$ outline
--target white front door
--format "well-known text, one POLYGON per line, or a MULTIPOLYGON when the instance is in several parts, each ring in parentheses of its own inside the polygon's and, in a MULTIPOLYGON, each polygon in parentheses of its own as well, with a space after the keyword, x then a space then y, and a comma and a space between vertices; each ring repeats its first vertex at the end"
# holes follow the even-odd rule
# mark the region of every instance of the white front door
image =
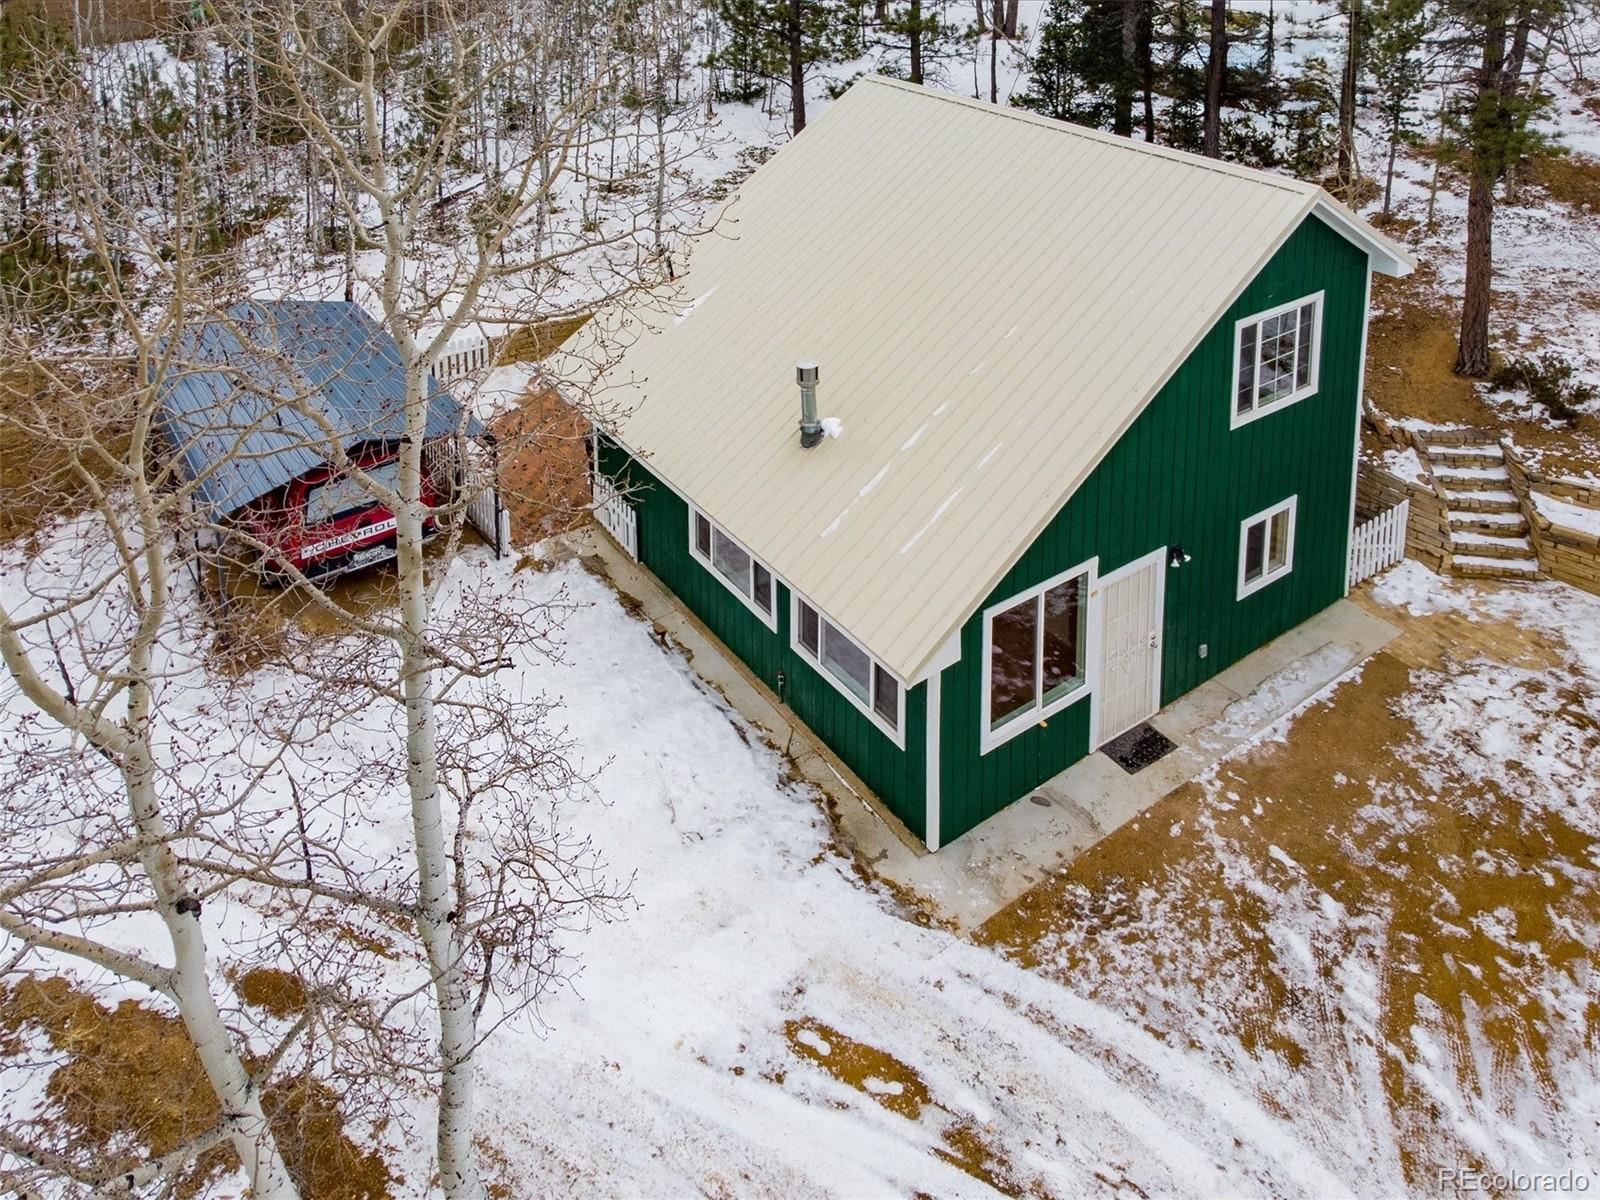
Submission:
POLYGON ((1163 547, 1099 579, 1098 673, 1091 701, 1094 710, 1092 740, 1095 748, 1152 716, 1159 709, 1164 586, 1166 551, 1163 547))

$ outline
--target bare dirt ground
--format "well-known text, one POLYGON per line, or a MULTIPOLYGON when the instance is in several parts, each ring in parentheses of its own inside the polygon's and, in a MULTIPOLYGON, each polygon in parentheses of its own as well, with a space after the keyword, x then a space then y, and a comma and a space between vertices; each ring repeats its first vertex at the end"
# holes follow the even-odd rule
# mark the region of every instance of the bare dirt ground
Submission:
POLYGON ((1432 265, 1424 262, 1413 275, 1402 279, 1374 278, 1374 300, 1383 310, 1369 328, 1369 358, 1366 385, 1369 397, 1387 414, 1415 417, 1439 424, 1493 425, 1499 421, 1498 413, 1482 398, 1473 382, 1453 373, 1452 367, 1457 351, 1457 312, 1439 292, 1441 286, 1432 265))
POLYGON ((113 475, 100 453, 116 458, 127 452, 126 414, 112 402, 89 396, 66 401, 42 374, 31 368, 0 363, 0 492, 6 500, 0 507, 0 543, 34 538, 53 520, 83 511, 93 500, 91 485, 105 483, 113 475))
MULTIPOLYGON (((1383 310, 1370 324, 1366 393, 1383 413, 1442 425, 1509 430, 1518 446, 1537 455, 1543 468, 1557 474, 1600 475, 1600 418, 1588 412, 1571 425, 1561 426, 1537 419, 1522 419, 1493 402, 1483 384, 1454 374, 1453 367, 1457 351, 1457 311, 1453 300, 1443 295, 1434 270, 1425 262, 1414 275, 1400 280, 1374 279, 1374 300, 1383 310)), ((1497 295, 1496 306, 1502 312, 1537 309, 1538 298, 1497 295)), ((1588 302, 1600 313, 1600 292, 1588 302)), ((1540 343, 1530 340, 1527 348, 1535 351, 1540 343)))
POLYGON ((587 422, 550 389, 534 389, 492 423, 492 431, 502 447, 499 476, 502 499, 511 516, 512 541, 524 546, 569 528, 584 516, 589 499, 587 422))
MULTIPOLYGON (((26 977, 0 989, 0 1055, 18 1055, 25 1040, 40 1039, 50 1048, 54 1069, 45 1088, 52 1102, 43 1120, 60 1140, 84 1152, 108 1178, 120 1167, 173 1151, 212 1128, 219 1120, 218 1106, 190 1042, 177 1019, 130 999, 107 1006, 61 977, 26 977)), ((332 1200, 374 1200, 391 1195, 393 1176, 380 1155, 353 1142, 344 1132, 344 1119, 332 1090, 318 1079, 304 1077, 279 1081, 263 1095, 280 1144, 306 1195, 332 1200)), ((207 1195, 212 1184, 237 1170, 237 1157, 225 1143, 207 1151, 171 1181, 170 1194, 183 1200, 207 1195)), ((298 1011, 305 997, 281 982, 298 983, 281 972, 255 971, 236 981, 247 1005, 269 1012, 298 1011)))
MULTIPOLYGON (((1441 179, 1441 208, 1432 231, 1421 225, 1422 200, 1411 196, 1387 231, 1409 244, 1420 261, 1418 272, 1404 279, 1375 278, 1366 383, 1368 398, 1387 415, 1439 425, 1464 425, 1503 431, 1546 471, 1560 475, 1600 476, 1600 412, 1593 407, 1566 424, 1528 407, 1525 394, 1498 390, 1453 374, 1460 314, 1464 218, 1458 210, 1466 181, 1448 170, 1441 179)), ((1496 277, 1490 328, 1499 356, 1558 351, 1580 370, 1592 372, 1593 330, 1600 325, 1600 286, 1592 272, 1593 255, 1600 250, 1600 159, 1574 152, 1531 159, 1514 201, 1502 198, 1497 211, 1495 238, 1496 277)))
MULTIPOLYGON (((551 389, 534 384, 511 407, 493 420, 490 427, 500 447, 498 476, 502 499, 510 514, 513 543, 524 546, 573 527, 583 516, 591 498, 588 470, 588 422, 551 389)), ((526 325, 506 337, 497 350, 499 363, 537 363, 549 357, 589 319, 588 313, 526 325)))
MULTIPOLYGON (((976 1123, 944 1110, 917 1069, 883 1050, 854 1039, 813 1018, 787 1021, 783 1032, 797 1058, 821 1069, 907 1121, 922 1122, 938 1111, 939 1142, 932 1153, 1003 1195, 1041 1195, 1001 1150, 988 1141, 976 1123)), ((781 1086, 782 1078, 772 1080, 781 1086)))
MULTIPOLYGON (((978 936, 1016 961, 1130 1012, 1156 1036, 1211 1051, 1289 1119, 1366 1123, 1375 1155, 1396 1154, 1411 1189, 1436 1189, 1440 1167, 1539 1167, 1493 1159, 1526 1128, 1593 1154, 1593 1118, 1568 1102, 1592 1087, 1600 1017, 1592 966, 1600 896, 1593 785, 1600 745, 1592 688, 1559 641, 1511 616, 1450 611, 1404 617, 1402 636, 1268 738, 1167 799, 989 921, 978 936)), ((1393 620, 1397 614, 1367 595, 1363 601, 1393 620)))

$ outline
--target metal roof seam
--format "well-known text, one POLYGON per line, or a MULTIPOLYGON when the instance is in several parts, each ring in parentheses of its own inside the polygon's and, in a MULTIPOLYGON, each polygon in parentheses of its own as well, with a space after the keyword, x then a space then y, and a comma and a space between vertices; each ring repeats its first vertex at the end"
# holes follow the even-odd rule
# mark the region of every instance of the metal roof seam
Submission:
POLYGON ((857 86, 743 186, 712 241, 695 245, 673 297, 632 300, 584 329, 548 369, 563 391, 626 410, 606 423, 661 476, 822 608, 895 673, 911 681, 1034 539, 1324 192, 1236 167, 1195 172, 1188 156, 1155 154, 1106 135, 1061 137, 1059 125, 905 85, 857 86), (792 362, 806 356, 821 363, 820 412, 843 420, 843 435, 809 451, 798 448, 792 362), (613 348, 604 339, 620 332, 621 367, 599 368, 613 348), (688 320, 676 319, 684 304, 713 294, 688 320))
MULTIPOLYGON (((335 444, 346 452, 361 443, 397 434, 404 414, 404 369, 392 338, 356 305, 345 302, 251 300, 184 330, 173 356, 176 366, 161 379, 158 397, 158 424, 174 455, 180 461, 201 505, 222 517, 327 461, 335 444)), ((464 427, 469 436, 482 436, 484 427, 430 378, 428 428, 430 438, 464 427)))

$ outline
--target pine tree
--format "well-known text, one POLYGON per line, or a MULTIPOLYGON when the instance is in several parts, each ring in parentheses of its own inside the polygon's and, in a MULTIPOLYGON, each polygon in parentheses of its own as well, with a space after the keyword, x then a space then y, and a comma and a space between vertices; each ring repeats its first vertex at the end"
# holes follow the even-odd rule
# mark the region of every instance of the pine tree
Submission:
POLYGON ((1352 195, 1359 175, 1355 138, 1357 118, 1358 84, 1364 52, 1363 0, 1342 0, 1346 22, 1346 44, 1341 76, 1338 111, 1339 124, 1338 157, 1336 176, 1338 190, 1347 199, 1352 195))
POLYGON ((1202 151, 1209 157, 1220 157, 1221 109, 1227 71, 1228 45, 1227 14, 1227 0, 1211 0, 1209 48, 1206 67, 1202 151))
POLYGON ((717 0, 717 13, 729 36, 711 63, 727 72, 735 86, 725 89, 722 98, 747 102, 755 100, 775 79, 784 78, 790 90, 794 133, 800 132, 805 126, 804 77, 808 68, 818 63, 849 59, 859 54, 858 23, 849 5, 838 0, 717 0))
POLYGON ((761 96, 770 82, 775 78, 786 60, 784 49, 772 34, 778 23, 771 0, 718 0, 716 14, 727 35, 709 57, 711 68, 721 71, 721 86, 718 99, 750 104, 761 96))
POLYGON ((15 199, 0 206, 0 232, 32 222, 35 215, 29 209, 37 198, 30 175, 37 178, 36 161, 49 150, 35 124, 29 101, 15 84, 42 74, 64 76, 74 65, 66 31, 31 10, 19 7, 16 11, 6 10, 0 17, 0 198, 9 192, 15 199))
POLYGON ((1337 151, 1338 88, 1329 64, 1321 57, 1313 56, 1304 61, 1298 74, 1291 77, 1284 84, 1285 101, 1284 148, 1281 162, 1299 178, 1320 178, 1337 151))
POLYGON ((1387 218, 1391 213, 1393 180, 1398 146, 1411 138, 1418 110, 1417 101, 1427 73, 1420 52, 1430 27, 1424 0, 1373 0, 1367 11, 1367 65, 1376 84, 1376 104, 1381 117, 1387 144, 1387 158, 1381 214, 1387 218))
POLYGON ((1121 6, 1089 0, 1052 0, 1039 35, 1039 48, 1032 62, 1028 91, 1012 100, 1014 105, 1049 116, 1099 128, 1113 126, 1120 133, 1131 133, 1131 101, 1137 78, 1137 59, 1133 71, 1124 66, 1121 6))
POLYGON ((886 2, 879 27, 892 44, 905 46, 908 56, 908 80, 923 85, 930 72, 968 47, 976 35, 972 28, 964 29, 946 18, 947 4, 942 0, 907 0, 890 8, 886 2))
POLYGON ((1204 75, 1197 65, 1199 50, 1199 24, 1202 14, 1194 0, 1173 0, 1164 11, 1164 22, 1158 22, 1156 36, 1160 38, 1163 25, 1165 29, 1160 88, 1169 99, 1167 127, 1165 137, 1166 144, 1189 150, 1200 150, 1202 135, 1202 107, 1204 92, 1204 75))
POLYGON ((1492 233, 1496 186, 1512 163, 1545 143, 1531 120, 1548 105, 1548 98, 1525 89, 1521 79, 1531 36, 1537 30, 1547 36, 1567 14, 1568 0, 1446 0, 1441 6, 1454 34, 1449 44, 1460 57, 1476 60, 1471 87, 1459 103, 1446 110, 1447 123, 1457 134, 1469 176, 1465 282, 1455 373, 1471 377, 1485 377, 1490 370, 1489 319, 1492 297, 1493 260, 1492 233))

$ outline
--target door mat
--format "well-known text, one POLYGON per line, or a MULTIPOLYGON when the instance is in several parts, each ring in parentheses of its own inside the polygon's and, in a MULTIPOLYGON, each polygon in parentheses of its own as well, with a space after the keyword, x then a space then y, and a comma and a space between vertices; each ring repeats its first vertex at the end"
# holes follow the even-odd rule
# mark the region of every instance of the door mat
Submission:
POLYGON ((1146 722, 1134 727, 1103 745, 1100 750, 1130 774, 1134 774, 1157 761, 1176 748, 1175 743, 1146 722))

